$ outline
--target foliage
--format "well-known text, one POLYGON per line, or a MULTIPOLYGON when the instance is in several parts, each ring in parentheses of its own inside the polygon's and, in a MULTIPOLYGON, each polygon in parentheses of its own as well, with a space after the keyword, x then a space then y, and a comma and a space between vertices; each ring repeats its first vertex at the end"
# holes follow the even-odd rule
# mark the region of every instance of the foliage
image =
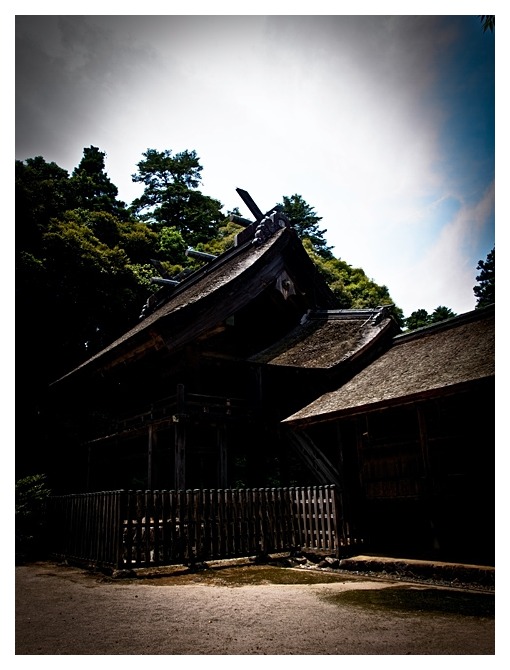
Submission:
POLYGON ((430 323, 434 323, 443 321, 450 318, 457 316, 450 308, 443 306, 437 306, 430 316, 430 323))
POLYGON ((197 250, 202 251, 216 255, 220 255, 230 248, 234 246, 236 236, 244 227, 228 220, 220 223, 218 227, 218 232, 216 237, 204 243, 197 245, 197 250))
POLYGON ((334 257, 331 246, 327 246, 327 242, 324 236, 326 229, 320 229, 318 225, 322 218, 316 215, 315 211, 298 193, 289 197, 283 196, 283 202, 278 205, 288 217, 301 240, 307 252, 340 302, 341 308, 373 308, 385 305, 391 305, 391 313, 399 325, 403 325, 403 311, 394 305, 386 286, 377 284, 368 278, 363 270, 359 268, 354 268, 344 261, 334 257))
POLYGON ((17 560, 24 560, 37 557, 43 549, 44 513, 44 504, 51 492, 46 483, 46 476, 42 474, 36 474, 23 477, 16 482, 15 489, 15 547, 17 560))
POLYGON ((411 313, 411 315, 405 319, 405 326, 408 331, 413 330, 430 325, 430 324, 440 322, 457 315, 450 308, 443 306, 437 306, 431 315, 424 309, 419 309, 411 313))
POLYGON ((313 208, 303 199, 301 195, 295 194, 289 197, 283 196, 283 202, 278 205, 281 209, 283 213, 287 215, 298 235, 303 240, 309 240, 315 253, 320 257, 326 259, 332 259, 331 247, 327 247, 327 242, 324 236, 326 229, 319 230, 318 224, 322 219, 322 217, 317 216, 313 208))
POLYGON ((481 308, 489 305, 495 303, 495 247, 488 253, 485 261, 479 260, 476 268, 479 272, 476 278, 478 285, 473 288, 477 301, 475 308, 481 308))
POLYGON ((495 26, 495 15, 480 15, 479 18, 482 25, 483 34, 484 33, 488 30, 490 30, 490 32, 494 32, 495 26))
POLYGON ((74 199, 73 208, 84 208, 98 212, 107 212, 121 218, 128 218, 128 213, 124 202, 117 200, 118 189, 110 180, 105 171, 105 153, 99 151, 97 147, 92 146, 85 149, 80 163, 75 169, 70 179, 70 188, 74 199))
POLYGON ((46 307, 52 315, 51 327, 61 333, 59 345, 59 358, 67 364, 75 364, 87 354, 96 351, 133 324, 148 293, 147 288, 138 282, 138 273, 132 270, 138 264, 133 261, 142 259, 156 249, 158 236, 149 230, 139 228, 140 224, 124 223, 112 215, 104 212, 90 212, 83 210, 70 210, 60 219, 52 219, 43 238, 43 247, 47 286, 46 307))
POLYGON ((133 201, 131 211, 157 230, 166 227, 175 228, 183 237, 187 245, 192 246, 206 242, 217 235, 219 225, 225 218, 221 211, 221 203, 197 190, 201 180, 200 172, 203 170, 195 151, 183 151, 172 156, 171 150, 157 151, 149 148, 143 155, 144 159, 137 164, 138 172, 132 176, 133 181, 142 183, 146 186, 141 197, 133 201))
POLYGON ((16 226, 17 230, 16 269, 16 303, 19 308, 29 310, 33 322, 38 324, 38 348, 46 353, 44 357, 38 356, 31 342, 33 335, 26 329, 21 330, 18 340, 26 358, 24 368, 32 370, 32 386, 44 385, 110 341, 138 319, 140 309, 153 289, 147 274, 156 272, 149 259, 159 254, 159 235, 144 223, 134 218, 117 198, 117 189, 105 173, 104 162, 105 154, 95 147, 85 148, 82 160, 71 176, 53 163, 46 163, 42 157, 16 162, 16 226))
POLYGON ((309 255, 338 299, 342 309, 354 309, 373 308, 385 305, 391 306, 390 312, 400 327, 403 325, 403 313, 401 309, 395 306, 386 286, 380 285, 369 279, 363 270, 359 268, 354 268, 341 259, 332 257, 325 258, 316 252, 311 241, 305 238, 302 243, 309 255))
MULTIPOLYGON (((18 335, 18 342, 25 357, 24 371, 30 370, 32 386, 38 379, 43 386, 108 343, 137 321, 141 307, 153 289, 147 276, 149 269, 148 259, 157 253, 158 236, 144 225, 133 221, 121 221, 111 214, 84 210, 68 210, 62 217, 51 219, 42 235, 38 255, 20 250, 17 261, 16 301, 19 308, 28 310, 33 323, 37 323, 37 348, 32 344, 33 332, 23 328, 18 335), (44 357, 38 356, 37 351, 45 351, 44 357)), ((150 266, 152 276, 156 271, 150 266)))
POLYGON ((154 288, 151 279, 155 276, 154 265, 151 263, 139 264, 127 263, 126 268, 136 279, 136 280, 139 285, 144 287, 152 292, 154 288))
POLYGON ((159 236, 158 243, 159 252, 162 258, 170 259, 174 262, 179 263, 186 263, 186 253, 187 245, 181 233, 175 227, 166 226, 161 229, 159 236))
POLYGON ((16 519, 25 519, 30 517, 40 508, 43 501, 45 501, 51 492, 46 483, 46 475, 42 474, 34 474, 22 478, 17 481, 15 487, 15 511, 16 519))
POLYGON ((423 309, 419 309, 413 312, 412 312, 410 316, 405 319, 405 325, 407 330, 414 330, 418 328, 423 327, 429 324, 430 315, 428 314, 427 310, 423 309))
POLYGON ((47 163, 42 157, 38 156, 24 161, 15 160, 15 198, 17 227, 16 232, 16 249, 37 254, 40 248, 41 236, 48 222, 52 217, 59 216, 71 206, 71 191, 68 172, 53 163, 47 163))

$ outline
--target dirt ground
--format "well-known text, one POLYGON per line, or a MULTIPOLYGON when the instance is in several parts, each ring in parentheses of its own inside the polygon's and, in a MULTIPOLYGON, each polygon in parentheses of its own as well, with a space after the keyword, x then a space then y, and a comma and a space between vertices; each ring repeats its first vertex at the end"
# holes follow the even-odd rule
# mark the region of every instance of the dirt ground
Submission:
POLYGON ((114 579, 76 567, 47 562, 16 566, 15 655, 468 655, 495 655, 494 593, 467 591, 351 574, 332 574, 271 566, 243 565, 217 567, 193 573, 184 568, 138 579, 114 579))

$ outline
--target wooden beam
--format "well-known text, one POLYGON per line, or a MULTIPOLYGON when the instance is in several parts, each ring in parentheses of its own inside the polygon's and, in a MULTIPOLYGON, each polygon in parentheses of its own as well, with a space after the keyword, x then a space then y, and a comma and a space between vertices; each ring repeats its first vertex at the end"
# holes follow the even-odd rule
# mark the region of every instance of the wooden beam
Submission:
POLYGON ((342 484, 340 474, 338 470, 305 432, 289 430, 288 435, 291 441, 297 448, 299 454, 307 464, 309 468, 315 475, 318 481, 322 484, 334 484, 341 492, 342 484))
POLYGON ((243 201, 257 221, 263 220, 264 215, 252 198, 248 192, 240 188, 236 188, 237 192, 243 201))

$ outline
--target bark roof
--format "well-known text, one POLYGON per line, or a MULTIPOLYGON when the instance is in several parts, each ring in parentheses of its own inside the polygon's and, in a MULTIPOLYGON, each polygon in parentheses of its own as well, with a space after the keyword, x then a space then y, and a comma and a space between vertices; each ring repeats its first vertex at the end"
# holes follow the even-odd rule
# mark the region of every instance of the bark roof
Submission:
POLYGON ((244 305, 273 281, 289 260, 311 286, 313 284, 323 307, 336 305, 336 300, 330 289, 317 273, 294 230, 290 228, 282 228, 261 244, 253 244, 251 240, 237 247, 233 247, 182 281, 182 285, 177 286, 165 303, 112 343, 55 382, 56 384, 79 373, 98 370, 114 361, 124 361, 131 357, 139 356, 149 348, 175 347, 183 344, 192 332, 196 336, 197 328, 210 326, 214 322, 226 318, 244 305))
POLYGON ((477 310, 413 332, 396 336, 390 349, 337 390, 327 393, 284 421, 296 425, 325 420, 416 398, 426 394, 441 393, 458 386, 495 376, 495 315, 493 307, 477 310))
POLYGON ((310 312, 298 327, 274 345, 252 357, 249 361, 272 365, 305 368, 332 368, 366 349, 381 333, 385 332, 395 324, 387 314, 386 309, 383 307, 375 309, 345 310, 334 310, 310 312))

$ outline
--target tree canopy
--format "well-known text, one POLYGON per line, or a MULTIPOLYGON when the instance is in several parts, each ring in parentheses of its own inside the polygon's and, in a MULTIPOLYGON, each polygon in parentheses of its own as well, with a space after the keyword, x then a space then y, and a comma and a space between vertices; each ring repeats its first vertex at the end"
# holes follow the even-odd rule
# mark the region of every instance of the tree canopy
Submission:
POLYGON ((482 30, 484 33, 488 30, 490 30, 490 32, 494 32, 495 26, 495 15, 480 15, 479 18, 482 26, 482 30))
POLYGON ((353 309, 372 308, 387 305, 391 307, 390 311, 399 325, 403 325, 403 311, 395 305, 386 286, 380 285, 369 279, 364 271, 360 268, 354 268, 346 262, 335 257, 331 254, 326 258, 315 250, 313 243, 310 239, 304 238, 303 245, 339 301, 342 309, 355 308, 353 309))
POLYGON ((443 306, 439 306, 430 314, 424 309, 419 309, 411 313, 411 315, 404 320, 406 329, 409 330, 414 330, 421 327, 427 326, 431 324, 443 321, 456 315, 450 308, 443 306))
POLYGON ((477 301, 476 308, 481 308, 489 305, 495 303, 495 246, 488 254, 485 261, 479 260, 476 269, 480 271, 476 278, 478 283, 473 289, 477 301))
POLYGON ((24 161, 15 160, 15 201, 16 223, 16 250, 37 253, 40 248, 42 234, 50 219, 59 215, 71 207, 71 191, 68 172, 54 163, 47 163, 41 155, 24 161))
POLYGON ((105 170, 105 153, 99 151, 97 147, 92 146, 85 149, 79 165, 74 169, 70 181, 70 188, 74 198, 73 208, 85 208, 92 211, 108 212, 120 218, 128 218, 125 202, 117 200, 118 188, 112 183, 105 170))
POLYGON ((137 164, 138 172, 132 175, 132 181, 142 183, 146 186, 141 197, 133 201, 131 211, 157 230, 166 227, 174 228, 180 233, 187 244, 191 246, 206 242, 217 235, 219 225, 226 219, 221 211, 222 205, 219 201, 203 194, 198 188, 200 184, 202 167, 195 151, 183 151, 173 155, 170 150, 159 151, 149 148, 143 155, 144 159, 137 164))
POLYGON ((328 246, 324 234, 328 231, 325 229, 319 229, 318 223, 323 219, 317 215, 313 207, 306 202, 301 195, 295 194, 289 197, 283 196, 283 202, 278 205, 287 217, 301 239, 310 241, 313 251, 320 257, 326 259, 332 259, 333 255, 331 251, 332 247, 328 246))

